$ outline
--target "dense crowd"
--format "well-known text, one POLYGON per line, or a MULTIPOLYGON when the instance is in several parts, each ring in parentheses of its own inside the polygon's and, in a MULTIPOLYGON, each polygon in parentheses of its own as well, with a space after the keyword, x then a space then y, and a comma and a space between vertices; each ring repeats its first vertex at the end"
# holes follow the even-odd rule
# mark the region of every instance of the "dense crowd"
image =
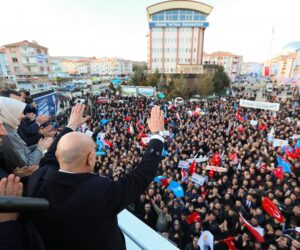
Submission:
MULTIPOLYGON (((232 249, 226 240, 230 239, 237 249, 300 249, 299 235, 300 219, 300 159, 297 154, 287 154, 287 148, 283 146, 274 147, 273 139, 287 140, 290 148, 295 149, 300 134, 299 119, 299 110, 294 107, 291 102, 281 103, 279 112, 239 107, 239 100, 244 97, 238 94, 234 97, 218 98, 211 100, 203 100, 197 103, 187 102, 183 104, 142 97, 128 97, 108 96, 109 102, 99 104, 96 97, 89 94, 83 95, 87 106, 85 113, 91 117, 79 130, 85 133, 89 133, 96 143, 100 137, 107 146, 102 146, 95 165, 95 173, 109 178, 115 181, 121 179, 136 168, 146 147, 143 140, 150 132, 147 126, 150 108, 158 104, 164 112, 165 120, 165 141, 163 159, 156 176, 163 176, 168 182, 175 181, 184 189, 184 197, 179 197, 161 182, 153 181, 148 188, 128 209, 148 225, 170 240, 180 249, 200 249, 198 242, 203 231, 209 231, 214 237, 214 249, 232 249), (283 222, 273 218, 262 207, 262 197, 270 199, 280 211, 284 218, 283 222), (179 166, 179 161, 188 161, 191 165, 197 163, 193 172, 205 178, 203 186, 195 183, 189 170, 183 171, 179 166), (280 178, 275 173, 278 166, 277 156, 285 158, 291 165, 291 171, 284 171, 280 178), (241 214, 253 227, 264 229, 263 240, 258 240, 242 221, 241 214), (216 155, 221 159, 219 168, 225 168, 226 172, 208 170, 207 167, 216 155), (198 219, 189 221, 197 211, 198 219), (201 158, 206 160, 195 162, 201 158), (188 177, 183 176, 184 171, 188 177)), ((37 165, 41 157, 38 152, 49 147, 56 132, 50 124, 37 129, 34 134, 27 133, 25 127, 35 124, 42 125, 44 117, 35 117, 36 108, 25 110, 27 122, 23 121, 17 131, 27 145, 39 144, 30 165, 37 165)), ((67 123, 74 100, 63 101, 63 113, 52 118, 52 123, 56 129, 61 129, 67 123)), ((25 167, 20 162, 10 158, 5 171, 18 174, 18 167, 25 167)), ((31 166, 28 175, 35 171, 31 166)))

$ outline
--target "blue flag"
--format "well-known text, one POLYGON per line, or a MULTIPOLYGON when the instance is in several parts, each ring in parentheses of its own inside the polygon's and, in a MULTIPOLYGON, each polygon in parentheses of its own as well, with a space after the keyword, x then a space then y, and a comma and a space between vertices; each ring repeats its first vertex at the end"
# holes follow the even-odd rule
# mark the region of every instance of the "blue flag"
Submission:
POLYGON ((162 157, 166 157, 168 154, 168 152, 165 148, 164 146, 162 152, 162 157))
POLYGON ((107 124, 110 120, 104 119, 102 120, 100 120, 101 125, 103 125, 107 124))
POLYGON ((175 181, 171 181, 171 182, 167 188, 171 190, 175 195, 177 197, 184 197, 184 191, 181 185, 175 181))
POLYGON ((296 144, 296 147, 299 148, 300 148, 300 140, 299 138, 296 144))
POLYGON ((105 156, 107 154, 103 151, 97 151, 96 154, 96 156, 105 156))
POLYGON ((277 156, 277 159, 278 167, 283 167, 283 171, 287 173, 291 173, 291 165, 288 161, 283 158, 279 156, 277 156))

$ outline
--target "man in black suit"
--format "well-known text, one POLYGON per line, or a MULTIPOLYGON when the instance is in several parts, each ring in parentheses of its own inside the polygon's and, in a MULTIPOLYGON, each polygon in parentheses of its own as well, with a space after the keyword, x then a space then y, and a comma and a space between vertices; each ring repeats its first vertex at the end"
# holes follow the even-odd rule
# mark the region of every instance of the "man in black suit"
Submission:
POLYGON ((83 118, 84 105, 78 104, 72 110, 69 124, 57 138, 48 151, 41 163, 40 169, 30 178, 28 189, 29 196, 46 198, 51 204, 47 211, 33 214, 34 222, 43 240, 47 250, 77 250, 116 249, 120 250, 125 249, 125 242, 124 237, 118 226, 117 214, 138 198, 147 187, 156 174, 158 166, 161 161, 161 155, 163 147, 163 139, 158 133, 164 129, 164 121, 163 112, 156 105, 152 110, 148 125, 152 133, 152 137, 141 161, 136 169, 121 179, 114 182, 106 178, 92 174, 95 163, 95 145, 91 138, 81 133, 73 132, 88 118, 83 118))

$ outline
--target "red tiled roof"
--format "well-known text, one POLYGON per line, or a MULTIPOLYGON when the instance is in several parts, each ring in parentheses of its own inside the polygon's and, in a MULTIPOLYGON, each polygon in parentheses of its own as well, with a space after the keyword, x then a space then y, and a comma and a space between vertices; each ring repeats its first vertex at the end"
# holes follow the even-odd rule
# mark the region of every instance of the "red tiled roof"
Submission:
POLYGON ((26 40, 25 40, 23 41, 22 41, 14 43, 4 45, 4 47, 14 47, 21 46, 25 45, 37 48, 47 49, 49 48, 39 45, 40 44, 30 42, 26 40))
POLYGON ((229 52, 225 52, 219 51, 221 52, 214 52, 210 54, 206 54, 206 56, 217 57, 241 57, 238 55, 236 55, 229 52))

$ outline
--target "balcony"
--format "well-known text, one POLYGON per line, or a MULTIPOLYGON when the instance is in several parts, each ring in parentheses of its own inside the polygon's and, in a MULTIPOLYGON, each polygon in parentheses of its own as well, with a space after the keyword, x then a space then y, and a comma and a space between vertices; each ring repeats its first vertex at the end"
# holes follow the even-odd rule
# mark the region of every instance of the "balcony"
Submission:
POLYGON ((179 250, 176 246, 151 228, 136 217, 127 210, 123 210, 118 216, 118 222, 119 226, 125 237, 126 245, 127 250, 156 250, 160 249, 169 250, 179 250))

